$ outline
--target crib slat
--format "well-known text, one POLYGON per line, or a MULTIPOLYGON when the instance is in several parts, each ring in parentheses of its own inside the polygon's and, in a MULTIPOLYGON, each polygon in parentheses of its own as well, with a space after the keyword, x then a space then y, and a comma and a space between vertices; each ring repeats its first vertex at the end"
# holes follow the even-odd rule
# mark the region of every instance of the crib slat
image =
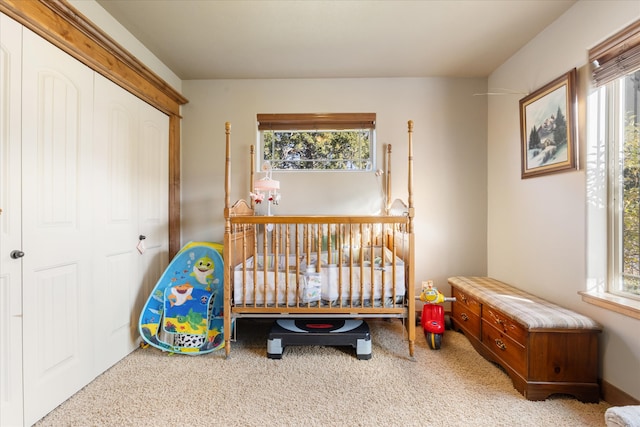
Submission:
POLYGON ((246 239, 246 231, 244 226, 240 226, 241 233, 242 237, 242 247, 243 265, 242 263, 243 271, 243 297, 242 295, 243 303, 246 299, 246 265, 247 253, 246 248, 247 244, 246 239))
MULTIPOLYGON (((386 264, 385 260, 386 256, 385 247, 385 241, 384 234, 380 236, 381 268, 381 305, 384 306, 385 304, 385 299, 387 283, 386 276, 386 264)), ((392 282, 395 281, 395 276, 392 276, 392 282)), ((392 264, 394 264, 396 260, 392 259, 392 264)), ((373 229, 372 234, 373 236, 373 229)))
POLYGON ((321 259, 320 255, 322 250, 322 242, 321 229, 321 225, 319 224, 315 224, 316 236, 316 240, 317 244, 316 247, 316 253, 318 254, 316 264, 316 272, 319 272, 321 267, 321 259))
MULTIPOLYGON (((369 238, 368 246, 370 251, 370 271, 371 275, 370 280, 371 302, 373 306, 375 303, 375 295, 374 291, 375 277, 375 248, 373 245, 373 226, 368 226, 369 238)), ((382 274, 382 283, 384 283, 384 274, 382 274)), ((364 296, 363 299, 364 302, 364 296)))
MULTIPOLYGON (((394 308, 396 304, 396 297, 395 299, 396 291, 396 276, 397 270, 396 262, 392 262, 392 275, 393 279, 392 286, 392 292, 393 298, 391 304, 394 308)), ((392 260, 396 260, 396 254, 395 239, 396 227, 392 227, 392 236, 391 238, 394 243, 392 246, 392 260)), ((384 239, 387 237, 386 231, 383 235, 383 247, 386 247, 384 239)))
POLYGON ((288 225, 284 225, 283 230, 284 237, 283 235, 285 249, 284 250, 284 256, 285 288, 285 296, 286 294, 285 302, 285 306, 289 306, 291 303, 289 300, 289 288, 290 284, 289 275, 289 253, 290 249, 289 234, 289 229, 288 225))
POLYGON ((300 305, 301 287, 301 281, 300 260, 301 260, 300 251, 299 224, 293 224, 295 232, 295 266, 296 294, 296 299, 295 303, 298 308, 300 305))
MULTIPOLYGON (((353 293, 353 258, 354 260, 353 251, 355 243, 353 229, 354 225, 353 224, 349 224, 349 301, 351 301, 353 293)), ((339 305, 342 307, 342 304, 339 305)))
MULTIPOLYGON (((276 285, 275 288, 275 297, 274 301, 276 308, 279 304, 280 279, 279 270, 280 239, 282 226, 282 224, 278 224, 274 226, 274 230, 272 233, 272 240, 274 248, 273 250, 274 266, 274 281, 276 285)), ((286 293, 285 295, 285 303, 286 301, 286 293)))
MULTIPOLYGON (((360 267, 361 271, 359 287, 360 291, 360 306, 364 306, 364 256, 365 248, 363 236, 364 236, 364 224, 361 223, 359 226, 359 231, 358 236, 359 240, 358 245, 360 252, 361 256, 361 260, 360 267)), ((351 305, 353 307, 353 301, 351 305)))
POLYGON ((304 237, 306 252, 307 268, 311 267, 311 250, 312 246, 311 237, 311 229, 312 225, 310 224, 305 224, 305 230, 304 237))
MULTIPOLYGON (((344 243, 343 238, 344 228, 342 225, 336 224, 335 226, 337 250, 338 262, 337 260, 338 278, 338 304, 341 305, 342 285, 342 278, 344 259, 343 253, 344 249, 344 243)), ((332 307, 334 302, 330 299, 329 306, 332 307)))

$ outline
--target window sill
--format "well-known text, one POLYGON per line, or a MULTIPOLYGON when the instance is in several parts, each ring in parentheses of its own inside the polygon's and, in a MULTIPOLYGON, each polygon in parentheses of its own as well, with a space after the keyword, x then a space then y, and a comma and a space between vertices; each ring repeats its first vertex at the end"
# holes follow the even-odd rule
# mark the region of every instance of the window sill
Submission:
POLYGON ((583 292, 579 292, 583 301, 636 319, 640 319, 640 301, 604 292, 590 291, 583 292))

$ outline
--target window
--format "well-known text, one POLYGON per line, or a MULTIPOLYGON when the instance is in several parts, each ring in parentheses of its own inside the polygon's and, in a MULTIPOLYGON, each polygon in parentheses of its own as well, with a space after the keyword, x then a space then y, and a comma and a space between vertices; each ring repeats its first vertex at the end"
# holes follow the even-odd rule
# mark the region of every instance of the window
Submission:
POLYGON ((612 293, 640 297, 640 155, 639 151, 640 111, 640 71, 636 71, 617 79, 598 89, 595 102, 599 107, 597 111, 597 119, 606 141, 603 153, 610 170, 606 178, 607 204, 610 208, 607 222, 610 233, 608 291, 612 293))
POLYGON ((273 170, 330 170, 371 171, 375 162, 375 113, 336 113, 332 114, 257 114, 260 142, 258 155, 260 165, 268 161, 273 170))
POLYGON ((588 213, 588 253, 587 262, 590 287, 585 294, 587 302, 590 296, 599 296, 625 308, 621 311, 640 318, 640 20, 590 51, 590 59, 594 65, 593 78, 596 88, 588 99, 587 193, 588 213))

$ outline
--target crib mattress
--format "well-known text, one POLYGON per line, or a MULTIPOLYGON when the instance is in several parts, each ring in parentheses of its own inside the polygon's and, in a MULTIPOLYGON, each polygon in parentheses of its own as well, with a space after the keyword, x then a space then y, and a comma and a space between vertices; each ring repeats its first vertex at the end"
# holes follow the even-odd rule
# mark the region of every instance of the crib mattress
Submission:
POLYGON ((350 265, 322 264, 319 271, 314 267, 307 268, 307 264, 302 261, 297 269, 295 256, 290 256, 288 264, 282 255, 278 260, 267 259, 267 272, 264 271, 262 257, 258 257, 258 269, 254 272, 254 261, 253 257, 235 267, 234 272, 234 296, 233 300, 235 305, 255 304, 260 305, 289 305, 306 304, 372 306, 386 306, 401 303, 405 294, 405 269, 403 261, 397 257, 395 266, 389 262, 370 265, 350 265))

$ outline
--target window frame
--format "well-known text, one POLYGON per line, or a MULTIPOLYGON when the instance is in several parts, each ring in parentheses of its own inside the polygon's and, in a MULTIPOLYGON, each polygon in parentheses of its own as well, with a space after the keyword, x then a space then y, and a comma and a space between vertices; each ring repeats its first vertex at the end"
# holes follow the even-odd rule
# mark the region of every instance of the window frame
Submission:
POLYGON ((626 274, 624 264, 624 249, 625 239, 623 207, 624 199, 624 179, 626 139, 626 112, 623 104, 625 100, 626 88, 626 76, 610 82, 605 88, 600 88, 598 96, 603 97, 607 116, 603 118, 607 136, 607 145, 606 150, 608 171, 607 176, 607 203, 609 207, 608 224, 609 236, 607 278, 607 292, 622 297, 640 301, 640 296, 624 290, 624 278, 626 274))
POLYGON ((630 293, 622 291, 617 285, 623 273, 621 266, 622 240, 620 222, 620 187, 617 163, 620 159, 619 151, 623 149, 625 117, 621 79, 640 68, 640 19, 593 48, 589 52, 589 59, 593 66, 592 80, 595 88, 588 98, 587 124, 589 145, 587 149, 587 277, 587 289, 580 293, 584 301, 636 319, 640 319, 640 298, 630 293), (597 200, 604 200, 604 206, 598 206, 597 200))
MULTIPOLYGON (((289 113, 283 114, 274 113, 270 114, 257 114, 258 134, 258 147, 256 151, 257 167, 266 162, 270 162, 272 169, 279 172, 347 172, 354 173, 371 172, 375 170, 376 160, 376 113, 289 113), (367 168, 353 169, 329 169, 307 168, 295 169, 273 167, 274 159, 264 159, 265 148, 264 131, 298 131, 303 132, 326 131, 348 131, 350 130, 356 131, 369 130, 369 156, 367 168)), ((316 159, 316 161, 332 161, 325 159, 316 159)))

